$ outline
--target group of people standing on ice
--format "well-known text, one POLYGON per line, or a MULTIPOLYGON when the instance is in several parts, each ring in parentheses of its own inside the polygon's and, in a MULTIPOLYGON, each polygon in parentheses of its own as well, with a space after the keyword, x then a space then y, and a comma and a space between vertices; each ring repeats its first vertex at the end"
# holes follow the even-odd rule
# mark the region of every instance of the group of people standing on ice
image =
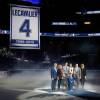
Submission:
POLYGON ((57 87, 59 91, 61 88, 62 87, 67 90, 69 91, 73 91, 74 88, 77 89, 79 88, 79 83, 83 89, 86 78, 86 69, 84 64, 80 64, 80 66, 77 64, 74 65, 74 68, 73 66, 70 62, 70 64, 68 64, 67 61, 63 67, 61 64, 54 63, 53 67, 51 69, 51 88, 53 92, 56 90, 56 86, 57 87))

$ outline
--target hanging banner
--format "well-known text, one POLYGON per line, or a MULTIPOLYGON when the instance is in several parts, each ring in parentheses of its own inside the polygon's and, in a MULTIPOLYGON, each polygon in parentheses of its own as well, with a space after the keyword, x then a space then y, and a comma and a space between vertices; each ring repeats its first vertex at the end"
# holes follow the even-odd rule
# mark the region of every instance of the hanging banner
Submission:
POLYGON ((40 47, 40 9, 37 7, 31 7, 23 6, 15 5, 11 5, 10 14, 10 47, 18 48, 27 49, 39 49, 40 47))

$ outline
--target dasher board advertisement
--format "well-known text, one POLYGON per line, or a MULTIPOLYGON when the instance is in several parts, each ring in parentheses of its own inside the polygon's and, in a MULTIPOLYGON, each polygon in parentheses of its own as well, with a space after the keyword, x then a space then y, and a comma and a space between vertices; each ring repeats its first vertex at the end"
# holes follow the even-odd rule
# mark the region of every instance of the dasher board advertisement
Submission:
POLYGON ((10 47, 26 49, 39 49, 40 47, 40 8, 38 7, 31 7, 23 6, 15 5, 11 5, 10 12, 10 47))

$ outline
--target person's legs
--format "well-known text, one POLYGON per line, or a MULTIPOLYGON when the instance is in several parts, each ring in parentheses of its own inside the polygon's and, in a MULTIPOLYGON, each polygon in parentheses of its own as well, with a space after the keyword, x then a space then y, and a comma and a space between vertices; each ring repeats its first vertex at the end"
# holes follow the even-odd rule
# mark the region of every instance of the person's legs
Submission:
POLYGON ((77 90, 79 87, 79 81, 80 81, 78 77, 76 80, 77 85, 76 86, 77 90))
POLYGON ((51 83, 51 88, 53 92, 54 90, 54 80, 52 80, 51 83))
POLYGON ((82 81, 82 88, 84 88, 85 78, 83 78, 82 81))
POLYGON ((70 89, 70 83, 68 83, 68 92, 70 89))
POLYGON ((72 91, 73 90, 74 82, 74 78, 72 77, 70 77, 70 90, 72 91))
POLYGON ((82 79, 82 89, 84 86, 84 79, 82 79))
POLYGON ((68 87, 67 88, 69 92, 71 89, 71 84, 70 77, 68 77, 67 80, 67 85, 68 87))
POLYGON ((82 77, 80 80, 81 85, 82 87, 82 77))
POLYGON ((70 82, 69 85, 69 91, 72 91, 73 89, 73 82, 70 82))
POLYGON ((71 82, 70 84, 70 90, 74 89, 73 88, 73 84, 71 82))
POLYGON ((66 78, 64 78, 63 80, 62 78, 62 83, 63 89, 66 89, 66 78))
POLYGON ((58 91, 60 88, 60 78, 58 81, 58 91))
POLYGON ((68 78, 66 78, 66 89, 68 89, 68 78))
POLYGON ((58 90, 60 90, 61 82, 62 84, 62 79, 59 79, 58 82, 58 90))
POLYGON ((81 78, 80 82, 81 80, 81 84, 82 88, 84 88, 84 84, 85 80, 84 78, 81 78))
POLYGON ((71 84, 71 90, 73 90, 74 82, 74 80, 71 84))
POLYGON ((56 81, 58 80, 54 79, 53 78, 51 85, 52 92, 53 91, 55 91, 56 87, 56 81))
POLYGON ((54 79, 54 92, 56 89, 56 85, 57 79, 54 79))

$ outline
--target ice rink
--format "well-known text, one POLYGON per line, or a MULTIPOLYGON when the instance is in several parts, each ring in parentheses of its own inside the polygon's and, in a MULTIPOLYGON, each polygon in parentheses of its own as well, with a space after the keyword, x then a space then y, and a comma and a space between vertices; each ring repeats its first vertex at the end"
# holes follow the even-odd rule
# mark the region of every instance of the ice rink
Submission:
POLYGON ((50 85, 51 84, 50 73, 49 69, 17 69, 18 70, 14 70, 12 74, 12 72, 7 74, 6 76, 0 77, 0 100, 67 100, 88 100, 86 99, 90 100, 91 98, 94 99, 100 99, 100 70, 87 70, 87 77, 84 89, 83 90, 80 86, 78 90, 74 90, 73 92, 69 92, 63 89, 59 90, 61 91, 51 92, 50 85))

